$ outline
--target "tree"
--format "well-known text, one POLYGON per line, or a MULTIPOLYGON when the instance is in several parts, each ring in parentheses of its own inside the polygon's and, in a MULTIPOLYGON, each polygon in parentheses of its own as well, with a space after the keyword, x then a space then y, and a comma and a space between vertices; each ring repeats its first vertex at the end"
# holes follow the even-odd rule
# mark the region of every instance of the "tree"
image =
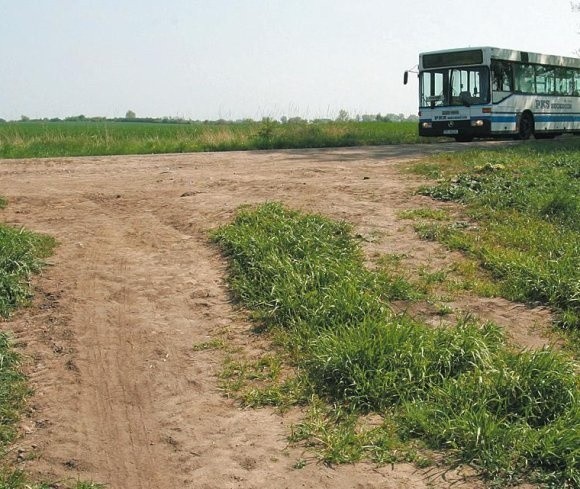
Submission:
POLYGON ((131 110, 127 110, 125 118, 128 119, 135 119, 136 117, 136 115, 134 111, 131 110))
POLYGON ((336 121, 341 122, 345 122, 349 120, 350 119, 348 111, 341 109, 339 112, 337 118, 336 116, 336 121))

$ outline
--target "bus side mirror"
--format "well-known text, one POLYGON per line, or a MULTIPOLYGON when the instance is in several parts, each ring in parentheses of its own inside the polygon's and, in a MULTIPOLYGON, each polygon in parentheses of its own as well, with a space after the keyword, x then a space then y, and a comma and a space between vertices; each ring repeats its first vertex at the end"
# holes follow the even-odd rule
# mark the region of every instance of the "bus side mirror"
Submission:
POLYGON ((404 73, 403 82, 405 86, 408 82, 408 71, 405 71, 404 73))

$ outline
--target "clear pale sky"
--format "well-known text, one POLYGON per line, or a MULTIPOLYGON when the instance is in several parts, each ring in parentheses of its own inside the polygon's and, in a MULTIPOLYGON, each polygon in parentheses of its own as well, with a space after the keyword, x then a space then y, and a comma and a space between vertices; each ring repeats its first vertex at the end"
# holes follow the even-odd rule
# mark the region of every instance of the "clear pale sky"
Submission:
POLYGON ((463 0, 147 0, 0 0, 0 119, 63 117, 74 115, 122 117, 131 109, 140 117, 170 116, 204 120, 297 116, 306 118, 335 117, 342 108, 352 114, 417 113, 417 80, 412 76, 410 85, 402 86, 402 72, 417 64, 418 52, 447 48, 488 45, 551 54, 573 56, 580 44, 580 14, 572 12, 569 0, 463 0))

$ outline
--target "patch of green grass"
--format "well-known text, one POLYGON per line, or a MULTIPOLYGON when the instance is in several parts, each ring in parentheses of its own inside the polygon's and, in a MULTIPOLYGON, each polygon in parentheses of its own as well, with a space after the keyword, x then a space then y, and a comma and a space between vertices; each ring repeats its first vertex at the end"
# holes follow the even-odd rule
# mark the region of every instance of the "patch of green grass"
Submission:
POLYGON ((283 411, 294 405, 304 405, 312 392, 312 388, 307 378, 283 368, 283 355, 279 353, 274 355, 267 354, 258 358, 248 359, 239 356, 235 357, 228 357, 220 374, 220 386, 226 395, 235 397, 246 407, 258 407, 273 406, 283 411))
POLYGON ((453 200, 467 204, 467 213, 479 224, 463 228, 451 225, 424 223, 417 226, 419 234, 426 239, 436 239, 457 250, 464 251, 479 261, 482 267, 489 271, 500 284, 500 293, 508 299, 548 305, 560 311, 560 323, 569 330, 580 327, 580 145, 576 139, 566 143, 542 144, 519 146, 498 150, 479 150, 461 154, 440 156, 433 161, 442 179, 437 185, 423 188, 422 193, 443 200, 453 200))
POLYGON ((275 382, 279 379, 281 368, 281 361, 278 356, 268 355, 257 359, 248 360, 229 357, 226 361, 220 375, 221 381, 221 386, 227 393, 236 394, 243 390, 250 384, 267 383, 268 386, 275 382))
POLYGON ((27 387, 25 378, 21 373, 19 367, 19 357, 11 347, 9 337, 5 332, 0 332, 0 450, 3 450, 14 438, 16 431, 15 424, 19 418, 25 399, 29 392, 27 387))
POLYGON ((335 325, 346 325, 359 322, 368 316, 381 315, 388 310, 388 300, 408 298, 413 289, 399 279, 393 280, 388 274, 370 272, 361 266, 363 258, 359 243, 352 238, 349 224, 333 222, 316 215, 305 215, 287 210, 278 204, 267 204, 256 210, 243 210, 238 214, 235 225, 221 229, 214 234, 214 239, 221 244, 226 254, 231 257, 231 287, 243 303, 255 312, 254 316, 270 326, 278 325, 282 326, 308 324, 308 330, 324 330, 335 325))
POLYGON ((40 235, 21 229, 17 229, 0 224, 0 315, 5 317, 16 307, 26 302, 30 295, 27 281, 31 274, 38 271, 42 264, 42 259, 49 255, 54 245, 54 240, 49 237, 40 235))
POLYGON ((71 488, 74 489, 105 489, 106 485, 96 483, 92 482, 83 481, 79 481, 71 488))
POLYGON ((482 297, 496 297, 501 295, 499 287, 496 281, 494 281, 490 273, 482 269, 476 260, 465 257, 454 262, 448 272, 448 279, 443 286, 451 293, 459 291, 471 291, 482 297))
MULTIPOLYGON (((576 366, 567 356, 551 351, 513 353, 506 345, 499 329, 491 324, 479 325, 466 316, 451 328, 431 328, 405 315, 392 314, 389 301, 414 297, 414 288, 393 288, 393 277, 383 270, 366 270, 360 246, 347 224, 285 209, 280 204, 272 203, 241 210, 232 224, 219 229, 212 235, 229 259, 231 292, 269 329, 276 328, 285 332, 284 345, 298 374, 312 390, 311 398, 328 401, 322 407, 317 401, 311 404, 314 414, 295 428, 291 439, 315 446, 327 462, 340 463, 369 457, 386 462, 401 440, 421 439, 432 448, 448 448, 457 459, 478 467, 482 474, 498 483, 510 483, 528 478, 558 484, 578 484, 580 474, 577 467, 579 382, 575 375, 576 366), (368 413, 382 415, 387 429, 362 429, 359 420, 368 413)), ((268 367, 261 378, 273 379, 280 370, 268 367)), ((244 372, 243 365, 233 370, 244 372)))
POLYGON ((47 485, 38 485, 28 486, 25 474, 21 471, 3 470, 0 473, 0 489, 27 489, 29 486, 33 489, 47 489, 47 485))
POLYGON ((396 425, 387 418, 378 423, 369 423, 355 412, 346 410, 340 406, 331 406, 315 395, 310 398, 309 407, 305 417, 302 421, 294 425, 289 438, 291 442, 304 444, 320 453, 322 460, 329 464, 352 463, 367 458, 379 464, 392 463, 400 461, 412 462, 419 461, 424 464, 427 459, 420 455, 414 446, 402 442, 398 435, 396 425))
POLYGON ((449 215, 447 211, 439 209, 423 208, 416 209, 412 209, 400 211, 397 216, 402 219, 406 219, 415 220, 422 219, 438 221, 444 221, 449 220, 449 215))
POLYGON ((518 353, 505 351, 500 354, 491 368, 474 370, 465 375, 446 382, 432 392, 429 399, 415 400, 404 404, 400 412, 400 422, 409 435, 420 436, 431 445, 450 448, 498 483, 506 485, 517 482, 526 474, 532 480, 552 483, 559 487, 567 481, 571 487, 579 483, 577 458, 580 453, 580 435, 577 428, 580 414, 578 407, 578 383, 571 363, 565 358, 548 350, 518 353))

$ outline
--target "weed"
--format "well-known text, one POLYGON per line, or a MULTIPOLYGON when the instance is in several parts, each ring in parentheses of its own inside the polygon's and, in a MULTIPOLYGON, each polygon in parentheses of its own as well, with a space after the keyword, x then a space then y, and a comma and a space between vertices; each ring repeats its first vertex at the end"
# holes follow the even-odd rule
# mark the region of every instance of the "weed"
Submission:
POLYGON ((73 489, 105 489, 106 485, 85 481, 78 481, 70 488, 73 489))
POLYGON ((453 308, 445 304, 436 304, 436 313, 440 316, 445 316, 453 313, 453 308))
POLYGON ((224 349, 226 346, 225 340, 216 338, 208 341, 197 343, 193 345, 193 351, 202 351, 209 350, 224 349))
POLYGON ((305 459, 301 458, 300 458, 293 464, 293 468, 298 470, 303 468, 307 465, 307 461, 305 459))

